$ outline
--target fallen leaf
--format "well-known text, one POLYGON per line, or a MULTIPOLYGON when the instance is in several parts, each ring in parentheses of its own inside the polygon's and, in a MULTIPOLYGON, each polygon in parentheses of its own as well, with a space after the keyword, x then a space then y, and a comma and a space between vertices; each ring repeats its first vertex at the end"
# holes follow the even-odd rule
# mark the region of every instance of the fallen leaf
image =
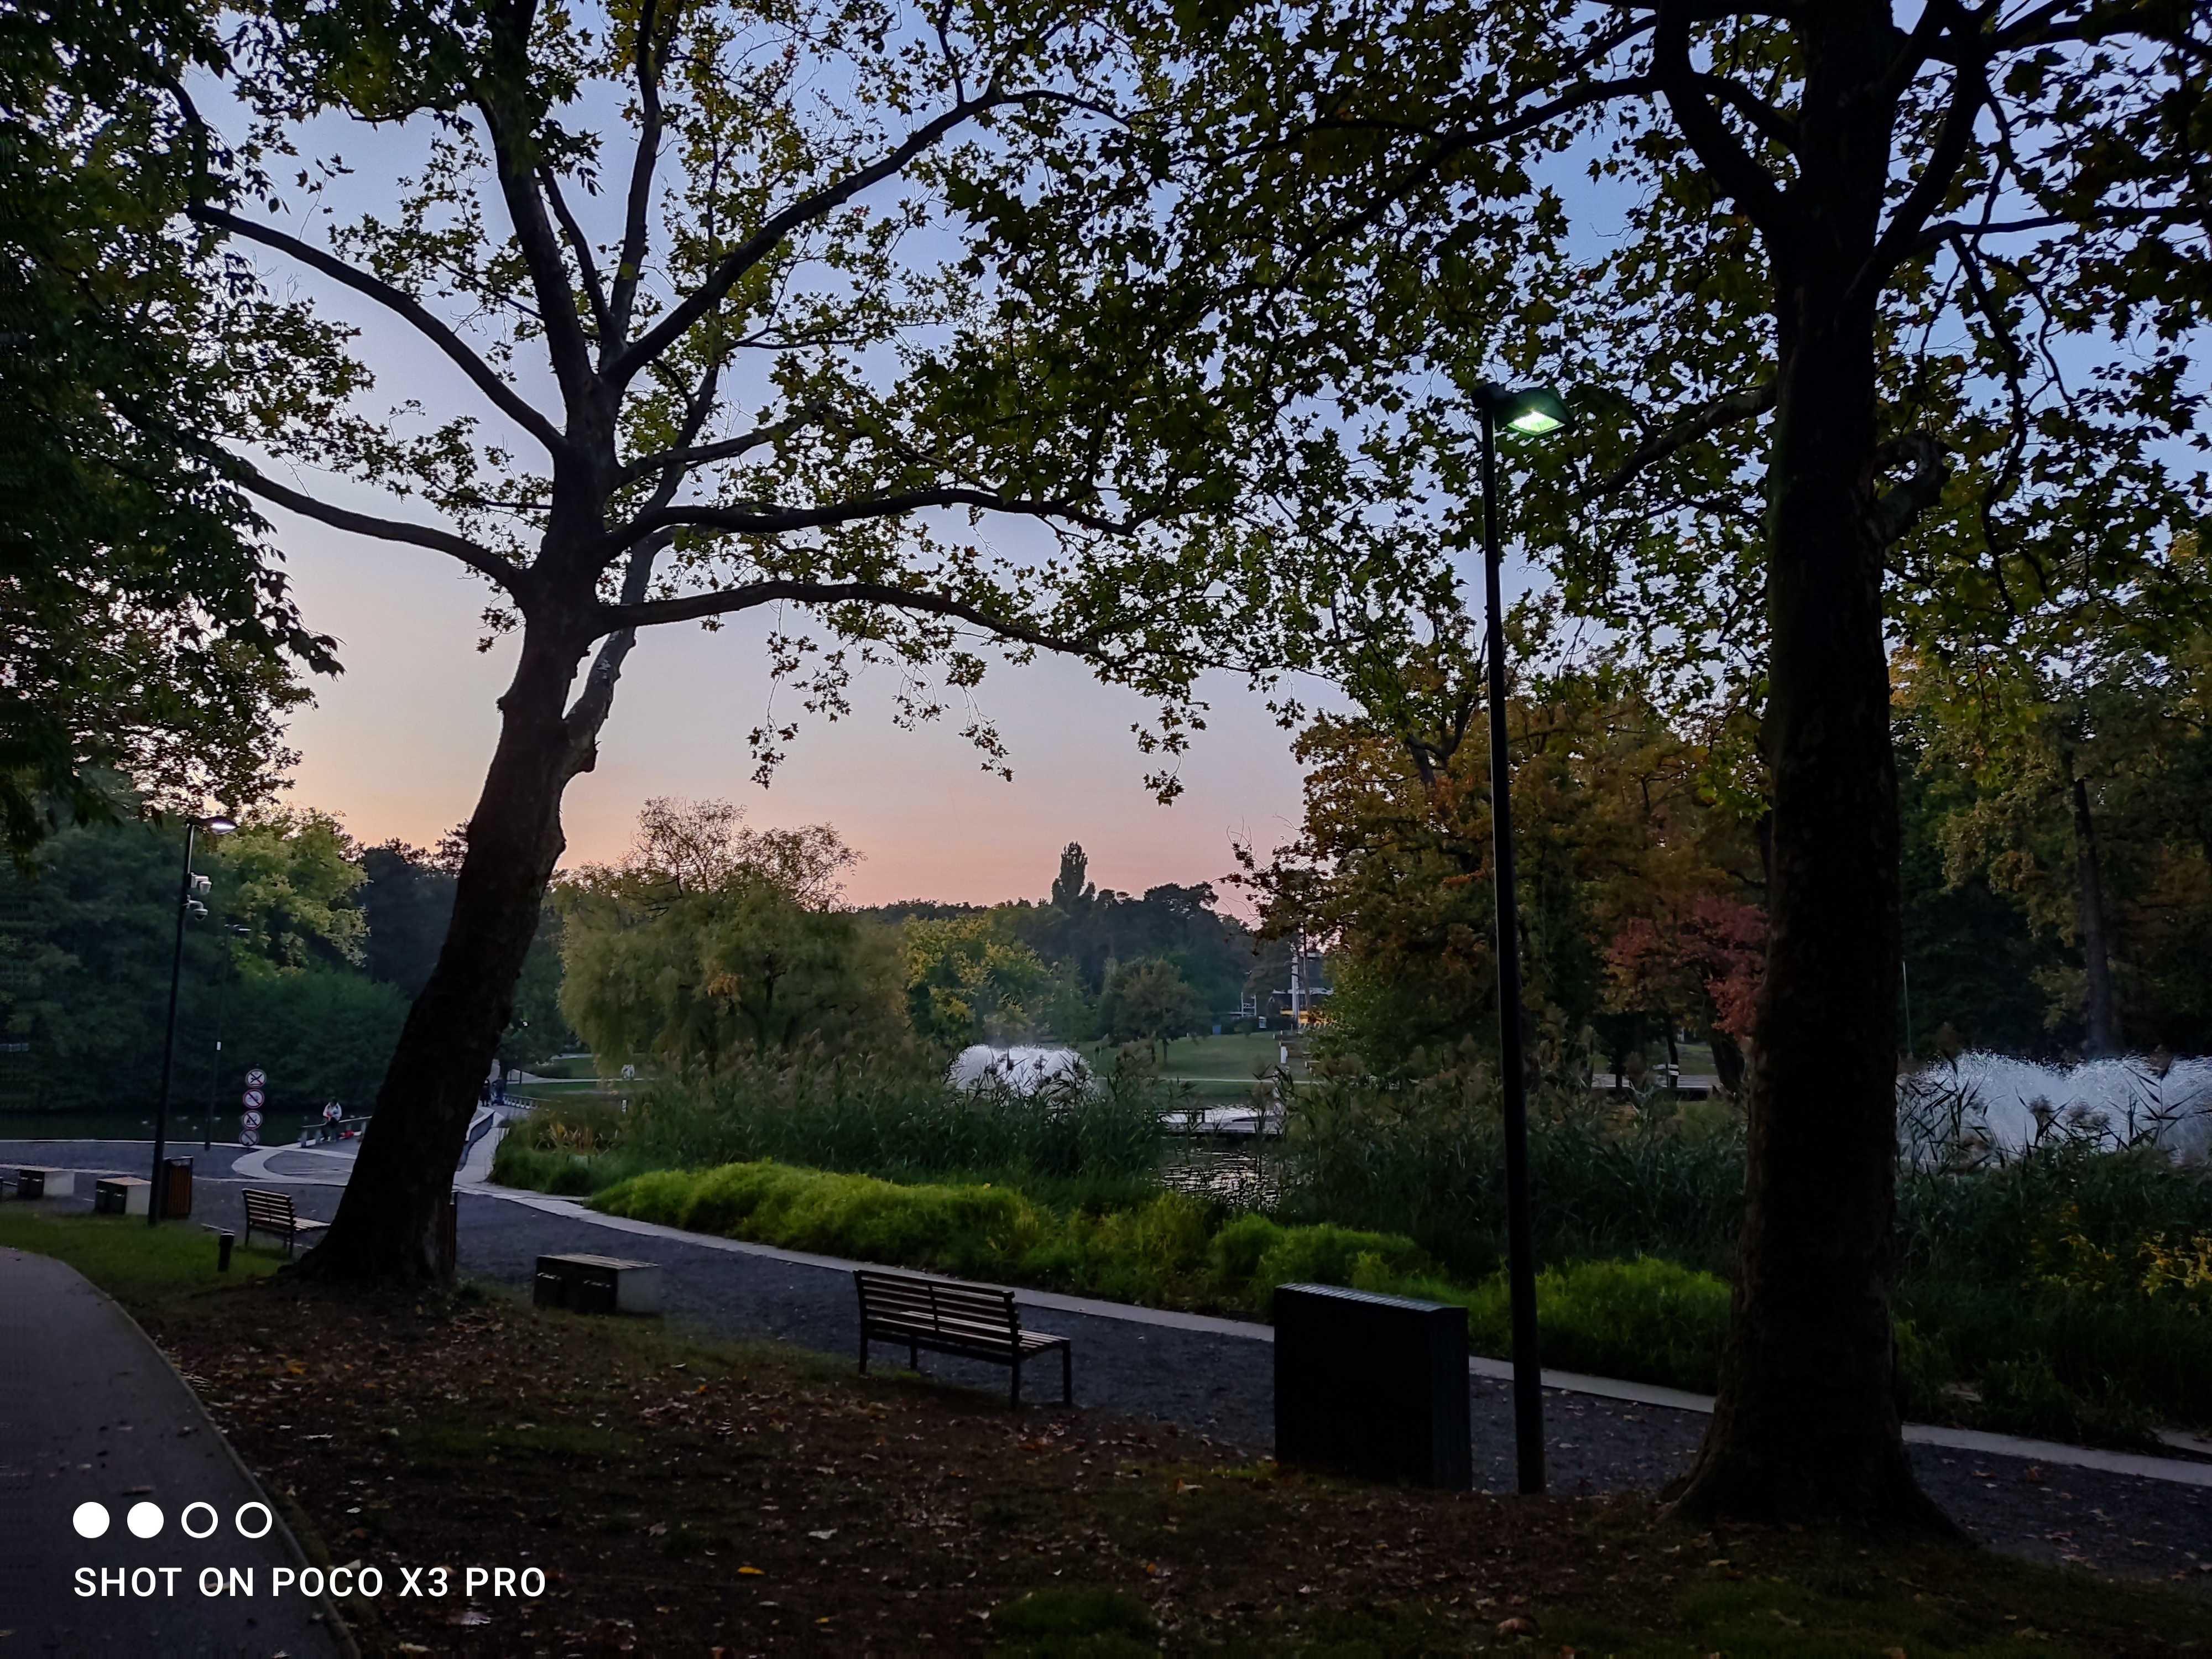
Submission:
POLYGON ((1517 1637, 1533 1637, 1538 1634, 1538 1627, 1534 1620, 1525 1616, 1516 1615, 1503 1620, 1497 1626, 1497 1633, 1501 1636, 1517 1637))
POLYGON ((806 1536, 818 1540, 826 1541, 835 1538, 837 1528, 811 1530, 806 1536))
POLYGON ((665 1535, 669 1530, 668 1523, 665 1522, 658 1522, 647 1528, 648 1535, 656 1537, 665 1535))
POLYGON ((741 1565, 738 1568, 738 1571, 740 1576, 765 1576, 763 1569, 750 1565, 741 1565))

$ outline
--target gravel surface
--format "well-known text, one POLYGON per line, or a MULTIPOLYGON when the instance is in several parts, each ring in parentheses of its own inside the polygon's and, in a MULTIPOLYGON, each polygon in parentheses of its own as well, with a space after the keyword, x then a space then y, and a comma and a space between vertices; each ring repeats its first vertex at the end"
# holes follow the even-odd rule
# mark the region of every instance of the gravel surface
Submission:
MULTIPOLYGON (((2212 1593, 2212 1488, 1916 1445, 1910 1454, 1923 1487, 1977 1538, 2008 1553, 2122 1576, 2171 1579, 2212 1593)), ((462 1272, 527 1289, 538 1255, 573 1251, 639 1257, 664 1264, 665 1304, 671 1317, 720 1337, 783 1341, 829 1352, 853 1353, 857 1334, 854 1291, 847 1272, 618 1231, 464 1188, 459 1221, 462 1272)), ((1078 1405, 1176 1422, 1249 1455, 1262 1455, 1272 1447, 1272 1346, 1263 1341, 1030 1307, 1024 1323, 1073 1339, 1078 1405)), ((1703 1414, 1547 1389, 1545 1396, 1551 1490, 1564 1496, 1657 1487, 1687 1467, 1705 1427, 1703 1414)), ((1514 1477, 1510 1390, 1505 1382, 1476 1378, 1469 1380, 1477 1484, 1509 1492, 1514 1477)), ((21 1162, 142 1170, 152 1150, 115 1143, 0 1143, 0 1166, 21 1162)), ((212 1175, 238 1152, 193 1149, 203 1218, 233 1212, 228 1194, 246 1182, 212 1175)), ((1000 1391, 1006 1386, 1003 1368, 927 1354, 922 1366, 944 1382, 1000 1391)), ((293 1192, 301 1214, 326 1219, 336 1208, 338 1188, 270 1181, 293 1192)), ((1041 1402, 1057 1399, 1057 1364, 1041 1366, 1024 1385, 1041 1402)), ((878 1364, 903 1360, 879 1345, 878 1364)), ((287 1158, 282 1165, 307 1169, 313 1161, 287 1158)))

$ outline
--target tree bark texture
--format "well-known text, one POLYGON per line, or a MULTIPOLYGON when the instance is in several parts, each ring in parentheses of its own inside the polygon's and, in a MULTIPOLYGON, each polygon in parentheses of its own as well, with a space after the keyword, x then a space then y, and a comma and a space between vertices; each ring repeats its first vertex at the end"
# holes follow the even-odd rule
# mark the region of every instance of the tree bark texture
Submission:
POLYGON ((580 767, 577 740, 564 716, 568 694, 589 640, 581 630, 528 623, 515 677, 501 701, 501 734, 468 833, 449 930, 431 976, 410 1011, 384 1079, 355 1168, 328 1234, 299 1265, 305 1275, 334 1280, 421 1283, 441 1277, 437 1225, 495 1047, 509 1022, 522 965, 538 929, 544 895, 565 843, 559 817, 562 791, 580 767))
POLYGON ((1873 254, 1891 150, 1894 98, 1879 90, 1888 7, 1854 3, 1820 9, 1802 27, 1808 58, 1801 173, 1784 234, 1768 234, 1777 303, 1777 397, 1768 489, 1770 684, 1762 739, 1771 787, 1769 935, 1749 1092, 1747 1203, 1721 1390, 1698 1458, 1675 1498, 1688 1514, 1942 1528, 1946 1523, 1917 1488, 1902 1443, 1888 1293, 1895 1195, 1895 1105, 1900 918, 1899 834, 1881 598, 1883 538, 1876 523, 1876 283, 1856 282, 1873 254))
POLYGON ((2066 761, 2070 788, 2076 868, 2078 928, 2086 974, 2086 1053, 2092 1057, 2107 1057, 2120 1053, 2120 1033, 2112 978, 2110 935, 2102 891, 2100 861, 2097 844, 2094 814, 2084 780, 2075 775, 2070 755, 2066 761))

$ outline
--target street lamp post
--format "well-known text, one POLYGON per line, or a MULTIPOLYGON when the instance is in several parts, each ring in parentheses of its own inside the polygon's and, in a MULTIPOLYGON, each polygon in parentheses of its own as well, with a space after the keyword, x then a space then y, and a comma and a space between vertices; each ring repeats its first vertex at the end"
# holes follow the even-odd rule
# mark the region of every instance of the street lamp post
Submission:
POLYGON ((1486 382, 1474 389, 1474 398, 1480 416, 1486 620, 1486 643, 1500 1038, 1507 1196, 1508 1261, 1518 1486, 1522 1494, 1541 1494, 1546 1486, 1532 1215, 1528 1174, 1522 999, 1510 811, 1510 770, 1505 717, 1506 686, 1501 598, 1495 427, 1502 421, 1510 430, 1536 438, 1560 430, 1567 422, 1566 405, 1555 391, 1547 387, 1513 389, 1486 382))
MULTIPOLYGON (((223 977, 219 968, 215 987, 216 1002, 215 1040, 210 1062, 210 1072, 207 1108, 203 1124, 203 1151, 211 1150, 212 1121, 219 1113, 219 1094, 222 1068, 223 977)), ((250 930, 239 924, 227 923, 222 931, 230 935, 245 936, 250 930)))
POLYGON ((149 1184, 149 1226, 156 1225, 167 1206, 165 1171, 166 1132, 173 1061, 173 1052, 185 919, 197 902, 194 894, 195 878, 191 868, 196 830, 202 828, 218 836, 237 828, 234 820, 220 815, 203 819, 185 817, 186 836, 177 905, 171 987, 168 1000, 161 1086, 157 1107, 156 1132, 149 1184))

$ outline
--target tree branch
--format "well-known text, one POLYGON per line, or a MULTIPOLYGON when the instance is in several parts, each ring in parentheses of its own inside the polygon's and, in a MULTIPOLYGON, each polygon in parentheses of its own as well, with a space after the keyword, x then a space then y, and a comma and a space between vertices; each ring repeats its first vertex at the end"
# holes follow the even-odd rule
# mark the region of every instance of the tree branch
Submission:
POLYGON ((540 167, 539 175, 552 210, 577 259, 580 277, 591 306, 594 325, 603 343, 611 334, 612 327, 607 299, 592 252, 590 243, 569 210, 550 166, 540 167))
POLYGON ((528 573, 488 549, 460 535, 434 527, 388 520, 331 505, 271 479, 251 463, 230 452, 216 451, 215 462, 254 495, 331 526, 383 540, 419 546, 444 553, 495 581, 519 601, 531 597, 528 573))
POLYGON ((1943 221, 1926 227, 1911 243, 1905 258, 1934 252, 1943 245, 1965 238, 1978 241, 1984 237, 2013 234, 2063 228, 2090 228, 2103 224, 2135 224, 2175 219, 2192 219, 2202 209, 2185 203, 2151 207, 2107 206, 2079 213, 2045 215, 2020 220, 1979 222, 1943 221))
POLYGON ((1919 179, 1898 207, 1846 295, 1856 294, 1869 284, 1881 284, 1912 252, 1913 246, 1929 218, 1948 194, 1972 143, 1979 113, 1990 94, 1984 65, 1967 63, 1957 68, 1951 100, 1919 179))
POLYGON ((372 298, 403 319, 443 351, 492 403, 556 457, 567 454, 569 446, 564 434, 503 380, 449 327, 405 292, 295 236, 254 222, 222 208, 198 203, 186 210, 193 220, 282 252, 355 291, 372 298))
POLYGON ((473 82, 474 100, 491 142, 495 170, 520 251, 536 294, 544 340, 572 423, 591 406, 594 387, 591 351, 575 303, 574 289, 538 184, 538 138, 530 113, 535 103, 528 84, 531 36, 537 0, 495 0, 490 7, 490 70, 473 82))
POLYGON ((1921 516, 1940 496, 1951 475, 1942 442, 1929 434, 1913 431, 1881 445, 1875 453, 1875 469, 1878 473, 1909 461, 1913 466, 1912 473, 1873 500, 1869 511, 1879 545, 1887 547, 1907 535, 1921 516))
POLYGON ((636 604, 603 605, 599 613, 602 627, 629 629, 735 614, 778 602, 823 606, 858 604, 915 611, 969 623, 1015 643, 1076 655, 1096 655, 1103 642, 1097 634, 1072 636, 1052 635, 1009 617, 997 617, 975 605, 943 595, 869 582, 824 582, 776 578, 731 589, 636 604))
POLYGON ((643 0, 635 33, 635 66, 640 100, 641 126, 626 201, 624 231, 611 302, 611 325, 602 342, 599 361, 602 374, 624 349, 647 248, 653 184, 664 122, 659 89, 659 66, 654 59, 653 31, 657 14, 655 0, 643 0))
POLYGON ((1723 191, 1771 239, 1783 234, 1788 215, 1787 201, 1771 175, 1756 161, 1724 123, 1699 86, 1705 78, 1693 68, 1689 53, 1689 32, 1693 8, 1684 0, 1660 0, 1654 40, 1654 76, 1686 137, 1723 191))
POLYGON ((1726 394, 1683 416, 1644 441, 1625 462, 1608 474, 1594 492, 1598 500, 1608 498, 1622 491, 1641 471, 1697 441, 1724 428, 1768 412, 1774 406, 1777 388, 1771 381, 1726 394))
POLYGON ((617 388, 680 339, 696 322, 716 308, 738 281, 773 252, 793 231, 829 215, 860 192, 896 174, 957 128, 987 111, 1018 100, 1000 90, 995 82, 975 97, 960 100, 911 133, 906 139, 868 165, 856 168, 839 182, 805 197, 771 216, 750 235, 723 258, 708 276, 605 369, 606 378, 617 388))
POLYGON ((738 457, 794 431, 801 421, 795 419, 708 445, 666 449, 625 464, 618 476, 618 483, 627 483, 673 468, 695 466, 738 457))
POLYGON ((1082 527, 1106 533, 1124 533, 1148 521, 1149 514, 1120 520, 1087 509, 1073 501, 1030 501, 963 486, 947 486, 810 507, 782 508, 766 504, 678 504, 647 508, 629 523, 610 533, 609 541, 620 547, 659 530, 686 526, 744 534, 775 535, 895 516, 925 509, 964 506, 1029 517, 1064 519, 1082 527))

